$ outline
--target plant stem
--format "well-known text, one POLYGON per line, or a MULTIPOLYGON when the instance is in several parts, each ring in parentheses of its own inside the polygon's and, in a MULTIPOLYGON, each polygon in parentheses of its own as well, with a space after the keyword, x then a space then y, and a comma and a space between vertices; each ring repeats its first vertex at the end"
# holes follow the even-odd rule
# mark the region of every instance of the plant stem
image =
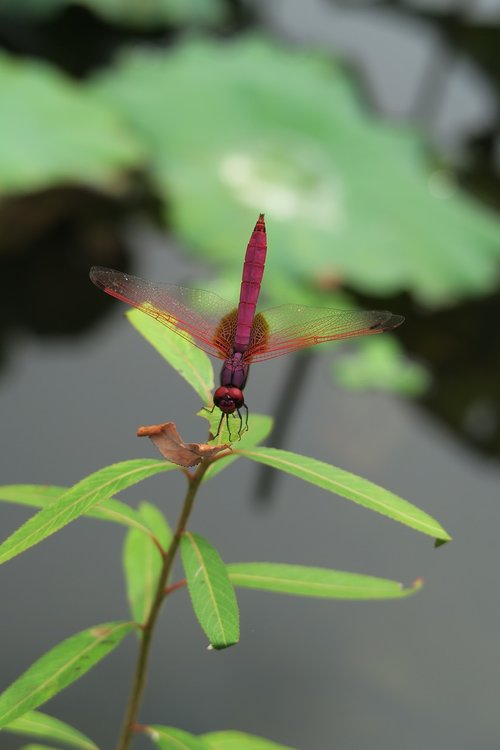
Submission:
POLYGON ((182 508, 172 540, 168 549, 164 554, 163 566, 159 577, 153 601, 147 620, 142 627, 141 642, 129 700, 121 735, 116 750, 128 750, 135 728, 144 690, 152 637, 154 628, 163 602, 166 595, 166 584, 183 534, 186 528, 189 517, 192 510, 197 491, 204 475, 211 461, 202 461, 193 475, 188 474, 188 487, 182 508))

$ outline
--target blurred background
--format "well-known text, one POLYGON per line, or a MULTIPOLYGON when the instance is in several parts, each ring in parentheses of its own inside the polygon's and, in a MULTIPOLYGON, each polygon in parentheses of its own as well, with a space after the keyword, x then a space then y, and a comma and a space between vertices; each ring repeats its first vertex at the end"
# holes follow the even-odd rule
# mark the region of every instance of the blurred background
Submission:
MULTIPOLYGON (((500 199, 500 0, 309 0, 22 0, 0 0, 0 400, 4 426, 0 481, 69 485, 110 462, 155 454, 150 443, 134 438, 137 425, 174 420, 186 441, 205 439, 193 394, 123 319, 123 306, 99 292, 87 279, 91 264, 109 265, 151 279, 208 288, 236 301, 243 254, 259 211, 266 212, 269 249, 262 293, 264 306, 291 302, 333 307, 381 308, 405 315, 406 323, 393 334, 315 350, 253 367, 246 393, 251 411, 273 414, 278 424, 268 443, 304 453, 362 475, 402 495, 437 518, 456 540, 436 551, 426 538, 299 482, 239 461, 204 489, 191 525, 214 543, 226 561, 263 560, 317 565, 426 584, 417 596, 395 602, 333 603, 240 591, 242 644, 223 653, 208 652, 184 591, 170 599, 160 626, 141 720, 181 727, 195 733, 231 728, 258 734, 301 750, 402 748, 487 749, 498 746, 500 673, 497 534, 500 443, 500 351, 494 321, 499 319, 500 199)), ((51 646, 86 626, 128 616, 121 571, 122 529, 82 519, 2 568, 2 689, 51 646)), ((103 749, 113 746, 123 713, 137 645, 131 640, 43 709, 88 733, 103 749)), ((153 500, 174 523, 183 491, 182 479, 169 474, 124 494, 128 501, 153 500)), ((0 512, 4 538, 33 511, 4 504, 0 512)), ((1 750, 18 750, 27 740, 3 732, 1 750)))

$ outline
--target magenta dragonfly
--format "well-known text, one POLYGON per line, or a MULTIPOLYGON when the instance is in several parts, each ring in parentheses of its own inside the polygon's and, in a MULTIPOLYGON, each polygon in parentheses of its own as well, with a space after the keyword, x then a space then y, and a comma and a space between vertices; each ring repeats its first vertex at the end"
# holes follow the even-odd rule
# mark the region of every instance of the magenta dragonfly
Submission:
POLYGON ((219 432, 225 416, 237 412, 240 419, 240 434, 242 426, 241 408, 246 408, 246 427, 249 413, 242 394, 248 377, 250 364, 269 359, 325 342, 379 333, 393 329, 403 322, 403 316, 384 311, 343 311, 299 305, 281 305, 255 314, 265 263, 267 247, 264 215, 261 213, 252 233, 245 256, 239 303, 237 307, 212 292, 191 289, 169 284, 158 284, 118 271, 101 267, 93 267, 89 275, 94 284, 107 293, 141 310, 211 355, 224 360, 219 385, 214 394, 214 404, 222 411, 219 432))

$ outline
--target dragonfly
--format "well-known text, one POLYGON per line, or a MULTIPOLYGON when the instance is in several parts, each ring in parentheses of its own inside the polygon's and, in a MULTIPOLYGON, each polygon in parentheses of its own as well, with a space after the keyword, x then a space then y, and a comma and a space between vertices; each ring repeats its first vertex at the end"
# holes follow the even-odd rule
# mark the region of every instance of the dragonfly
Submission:
POLYGON ((250 238, 245 257, 238 305, 223 299, 214 293, 165 283, 156 283, 116 270, 97 266, 91 267, 90 278, 95 285, 108 294, 142 311, 207 353, 223 361, 219 386, 213 394, 214 408, 219 407, 221 414, 217 436, 225 419, 230 434, 229 415, 237 414, 240 421, 239 435, 248 428, 248 410, 243 393, 248 377, 250 365, 326 342, 382 333, 394 329, 404 321, 404 317, 387 311, 338 310, 294 304, 286 304, 256 312, 267 254, 267 240, 264 214, 260 214, 250 238), (245 427, 243 428, 241 409, 245 409, 245 427))

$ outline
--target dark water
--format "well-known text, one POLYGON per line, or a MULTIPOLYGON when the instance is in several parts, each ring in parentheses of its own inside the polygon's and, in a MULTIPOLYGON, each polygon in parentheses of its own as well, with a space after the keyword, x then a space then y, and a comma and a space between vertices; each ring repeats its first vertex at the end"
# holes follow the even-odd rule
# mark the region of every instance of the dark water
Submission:
MULTIPOLYGON (((354 471, 401 494, 438 518, 456 540, 436 551, 430 539, 292 478, 280 478, 271 503, 255 502, 258 467, 240 460, 201 492, 191 525, 214 543, 226 561, 267 560, 318 565, 395 578, 408 584, 420 575, 426 580, 422 592, 408 600, 374 603, 326 602, 240 591, 242 644, 223 653, 208 652, 183 590, 170 599, 159 626, 142 721, 180 726, 193 732, 233 728, 262 735, 303 750, 378 748, 492 748, 498 743, 499 647, 500 612, 497 591, 498 465, 479 458, 409 400, 378 394, 351 394, 332 388, 328 374, 328 357, 317 356, 292 416, 286 447, 354 471)), ((41 340, 28 335, 12 338, 2 377, 0 400, 4 429, 3 449, 0 457, 2 481, 69 484, 110 462, 155 454, 149 442, 135 438, 136 426, 173 419, 187 440, 203 439, 205 426, 195 415, 197 398, 128 325, 117 302, 94 330, 70 339, 41 340)), ((41 654, 62 639, 90 625, 127 617, 120 558, 124 531, 112 525, 82 519, 1 568, 3 635, 2 685, 7 685, 41 654)), ((123 712, 136 646, 133 637, 79 682, 56 697, 43 709, 85 730, 104 748, 112 747, 123 712)), ((145 277, 183 279, 188 269, 171 250, 144 233, 130 232, 137 254, 135 270, 145 277)), ((286 358, 253 367, 247 399, 254 411, 271 412, 288 369, 286 358)), ((174 522, 183 492, 182 477, 169 474, 136 487, 124 496, 133 503, 145 498, 158 504, 174 522)), ((4 537, 31 514, 23 508, 1 507, 4 537)), ((1 749, 14 750, 25 743, 5 733, 1 749)), ((88 296, 100 294, 88 283, 88 296)))

